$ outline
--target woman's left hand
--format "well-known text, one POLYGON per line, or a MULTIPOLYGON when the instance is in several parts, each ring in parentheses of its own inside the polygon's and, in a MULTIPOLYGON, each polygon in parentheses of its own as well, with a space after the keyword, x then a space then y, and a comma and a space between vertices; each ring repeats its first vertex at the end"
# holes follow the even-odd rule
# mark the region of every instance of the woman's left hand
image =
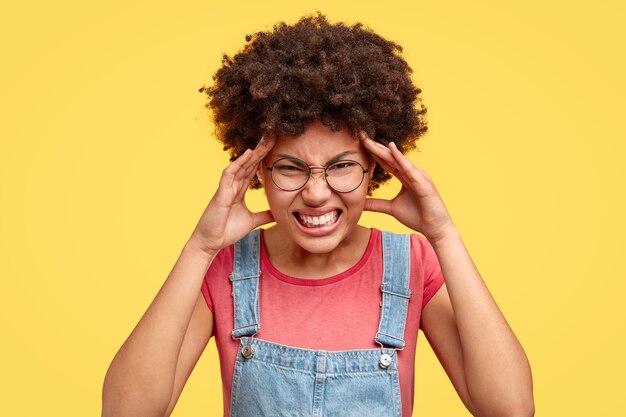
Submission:
POLYGON ((393 142, 386 147, 368 137, 365 133, 361 131, 360 140, 376 161, 388 172, 398 178, 402 185, 400 192, 391 200, 368 198, 365 202, 365 210, 389 214, 406 226, 426 236, 431 242, 435 242, 450 234, 457 233, 456 228, 446 207, 431 178, 421 169, 413 164, 406 156, 401 153, 393 142))

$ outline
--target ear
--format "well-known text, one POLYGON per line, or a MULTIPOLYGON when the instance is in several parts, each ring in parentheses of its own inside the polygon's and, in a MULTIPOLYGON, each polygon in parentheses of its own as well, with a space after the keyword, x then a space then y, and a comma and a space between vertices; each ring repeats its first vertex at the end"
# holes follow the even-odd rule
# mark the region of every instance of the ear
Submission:
POLYGON ((377 164, 373 157, 369 157, 371 158, 370 161, 368 168, 369 179, 371 180, 373 177, 374 169, 376 168, 377 164))

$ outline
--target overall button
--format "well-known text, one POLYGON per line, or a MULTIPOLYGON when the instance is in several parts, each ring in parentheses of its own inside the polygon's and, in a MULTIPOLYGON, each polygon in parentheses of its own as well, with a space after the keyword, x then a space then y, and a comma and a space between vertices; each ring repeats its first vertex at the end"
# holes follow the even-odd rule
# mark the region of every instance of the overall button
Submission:
POLYGON ((248 359, 253 356, 253 352, 254 353, 251 345, 249 344, 245 344, 242 348, 242 352, 241 350, 242 356, 246 359, 248 359))
POLYGON ((388 354, 381 354, 379 362, 381 367, 384 368, 388 368, 392 361, 392 359, 390 355, 388 354))

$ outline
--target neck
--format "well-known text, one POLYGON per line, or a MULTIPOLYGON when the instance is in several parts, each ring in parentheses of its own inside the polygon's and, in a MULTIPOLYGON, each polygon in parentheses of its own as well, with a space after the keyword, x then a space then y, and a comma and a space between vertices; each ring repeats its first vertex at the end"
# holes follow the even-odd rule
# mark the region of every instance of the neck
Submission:
POLYGON ((326 253, 310 253, 290 239, 286 238, 280 229, 276 226, 264 230, 264 242, 267 255, 273 266, 284 274, 300 278, 313 279, 327 278, 345 271, 356 264, 364 254, 370 238, 370 229, 357 225, 354 231, 339 244, 333 251, 326 253))

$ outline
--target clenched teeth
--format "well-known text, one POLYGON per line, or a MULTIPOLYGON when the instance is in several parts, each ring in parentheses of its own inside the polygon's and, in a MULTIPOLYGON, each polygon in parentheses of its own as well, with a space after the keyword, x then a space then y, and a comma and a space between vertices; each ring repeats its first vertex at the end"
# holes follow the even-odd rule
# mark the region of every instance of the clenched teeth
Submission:
POLYGON ((310 216, 297 213, 297 217, 301 224, 307 227, 322 227, 331 225, 337 221, 339 214, 337 210, 321 216, 310 216))

